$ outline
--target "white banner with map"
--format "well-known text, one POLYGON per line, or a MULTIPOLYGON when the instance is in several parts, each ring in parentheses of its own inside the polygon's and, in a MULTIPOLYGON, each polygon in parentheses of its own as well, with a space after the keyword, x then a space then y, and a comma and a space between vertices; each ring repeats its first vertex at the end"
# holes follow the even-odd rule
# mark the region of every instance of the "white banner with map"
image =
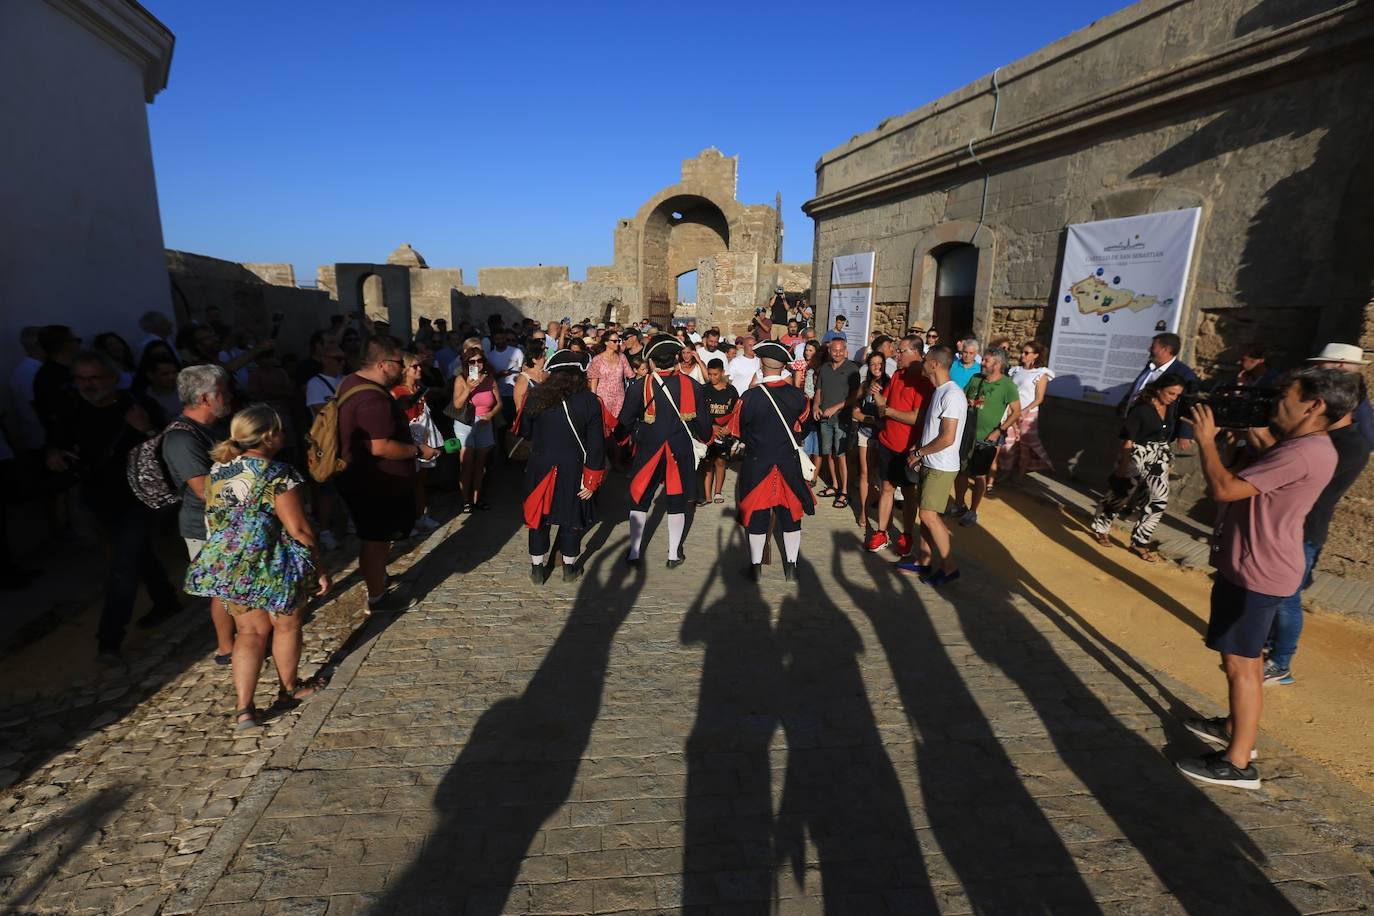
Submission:
POLYGON ((1068 226, 1049 363, 1056 376, 1049 384, 1048 393, 1068 398, 1117 404, 1148 361, 1149 339, 1161 332, 1177 332, 1201 210, 1194 208, 1068 226))
POLYGON ((833 258, 828 317, 829 327, 821 330, 821 336, 832 327, 837 316, 844 315, 846 319, 846 337, 851 358, 867 346, 871 317, 874 289, 875 251, 858 254, 841 256, 833 258))

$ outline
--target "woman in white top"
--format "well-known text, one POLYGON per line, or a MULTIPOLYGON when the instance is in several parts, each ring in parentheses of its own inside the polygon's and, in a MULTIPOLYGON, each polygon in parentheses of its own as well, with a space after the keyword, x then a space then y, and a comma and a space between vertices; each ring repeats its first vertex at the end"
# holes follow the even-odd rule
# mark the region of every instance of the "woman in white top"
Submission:
POLYGON ((679 370, 681 374, 690 376, 700 384, 705 384, 705 374, 704 369, 699 359, 694 345, 688 341, 679 353, 679 370))
POLYGON ((1044 400, 1048 381, 1054 377, 1053 371, 1043 366, 1047 347, 1041 341, 1033 339, 1022 345, 1019 365, 1008 374, 1018 388, 1021 409, 1019 422, 1007 431, 999 448, 1000 454, 999 467, 1003 475, 1010 474, 1015 482, 1020 482, 1029 471, 1052 469, 1053 465, 1039 435, 1038 428, 1038 412, 1044 400))

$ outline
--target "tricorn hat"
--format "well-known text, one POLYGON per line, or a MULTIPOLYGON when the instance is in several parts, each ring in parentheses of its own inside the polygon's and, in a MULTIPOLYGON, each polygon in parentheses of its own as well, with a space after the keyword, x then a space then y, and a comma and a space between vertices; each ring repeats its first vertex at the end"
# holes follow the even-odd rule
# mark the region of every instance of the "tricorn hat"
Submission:
POLYGON ((683 343, 673 335, 665 333, 657 333, 650 338, 644 352, 644 358, 652 357, 654 353, 662 349, 668 349, 675 354, 683 349, 683 343))
POLYGON ((589 361, 589 355, 585 352, 578 352, 567 349, 560 349, 553 354, 545 361, 545 369, 549 371, 560 368, 570 368, 585 372, 589 361))
POLYGON ((1330 343, 1325 346, 1317 356, 1309 358, 1309 362, 1338 362, 1362 365, 1368 365, 1369 361, 1365 359, 1363 350, 1357 345, 1330 343))
POLYGON ((786 364, 792 360, 792 355, 788 348, 780 343, 771 340, 754 345, 754 355, 761 359, 771 359, 786 364))

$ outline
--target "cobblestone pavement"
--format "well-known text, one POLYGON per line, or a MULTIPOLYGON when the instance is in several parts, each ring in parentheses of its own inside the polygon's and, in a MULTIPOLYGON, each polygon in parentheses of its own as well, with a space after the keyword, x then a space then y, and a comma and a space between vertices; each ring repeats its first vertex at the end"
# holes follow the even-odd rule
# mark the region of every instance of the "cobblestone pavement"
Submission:
MULTIPOLYGON (((1067 610, 1007 590, 987 569, 966 561, 963 581, 937 594, 890 569, 891 556, 862 553, 851 516, 826 507, 805 529, 801 582, 784 583, 777 565, 755 586, 741 575, 748 554, 731 518, 715 505, 697 513, 686 544, 689 562, 677 571, 663 568, 667 527, 652 517, 643 570, 624 567, 625 527, 605 525, 592 535, 585 579, 531 586, 523 532, 513 511, 469 515, 435 535, 409 575, 417 605, 401 616, 371 619, 341 661, 332 687, 252 740, 230 737, 227 677, 200 664, 83 746, 22 782, 5 822, 4 906, 22 911, 212 913, 860 913, 917 912, 1321 913, 1366 910, 1374 896, 1370 801, 1270 740, 1261 740, 1262 792, 1204 790, 1181 778, 1170 758, 1202 750, 1176 723, 1198 697, 1128 657, 1067 610)), ((323 634, 311 637, 316 658, 337 648, 323 634)))

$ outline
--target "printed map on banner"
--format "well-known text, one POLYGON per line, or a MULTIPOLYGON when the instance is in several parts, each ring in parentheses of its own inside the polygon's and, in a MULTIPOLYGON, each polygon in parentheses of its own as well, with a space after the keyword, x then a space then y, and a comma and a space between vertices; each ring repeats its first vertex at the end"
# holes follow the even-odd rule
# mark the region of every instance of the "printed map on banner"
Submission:
POLYGON ((832 267, 828 319, 829 325, 821 334, 833 327, 836 317, 843 314, 846 319, 846 337, 851 359, 867 346, 871 317, 875 260, 875 251, 858 254, 835 257, 832 261, 832 267))
POLYGON ((1177 332, 1200 213, 1194 208, 1069 226, 1061 275, 1049 365, 1056 375, 1047 389, 1053 395, 1116 404, 1147 362, 1150 339, 1159 332, 1177 332))

